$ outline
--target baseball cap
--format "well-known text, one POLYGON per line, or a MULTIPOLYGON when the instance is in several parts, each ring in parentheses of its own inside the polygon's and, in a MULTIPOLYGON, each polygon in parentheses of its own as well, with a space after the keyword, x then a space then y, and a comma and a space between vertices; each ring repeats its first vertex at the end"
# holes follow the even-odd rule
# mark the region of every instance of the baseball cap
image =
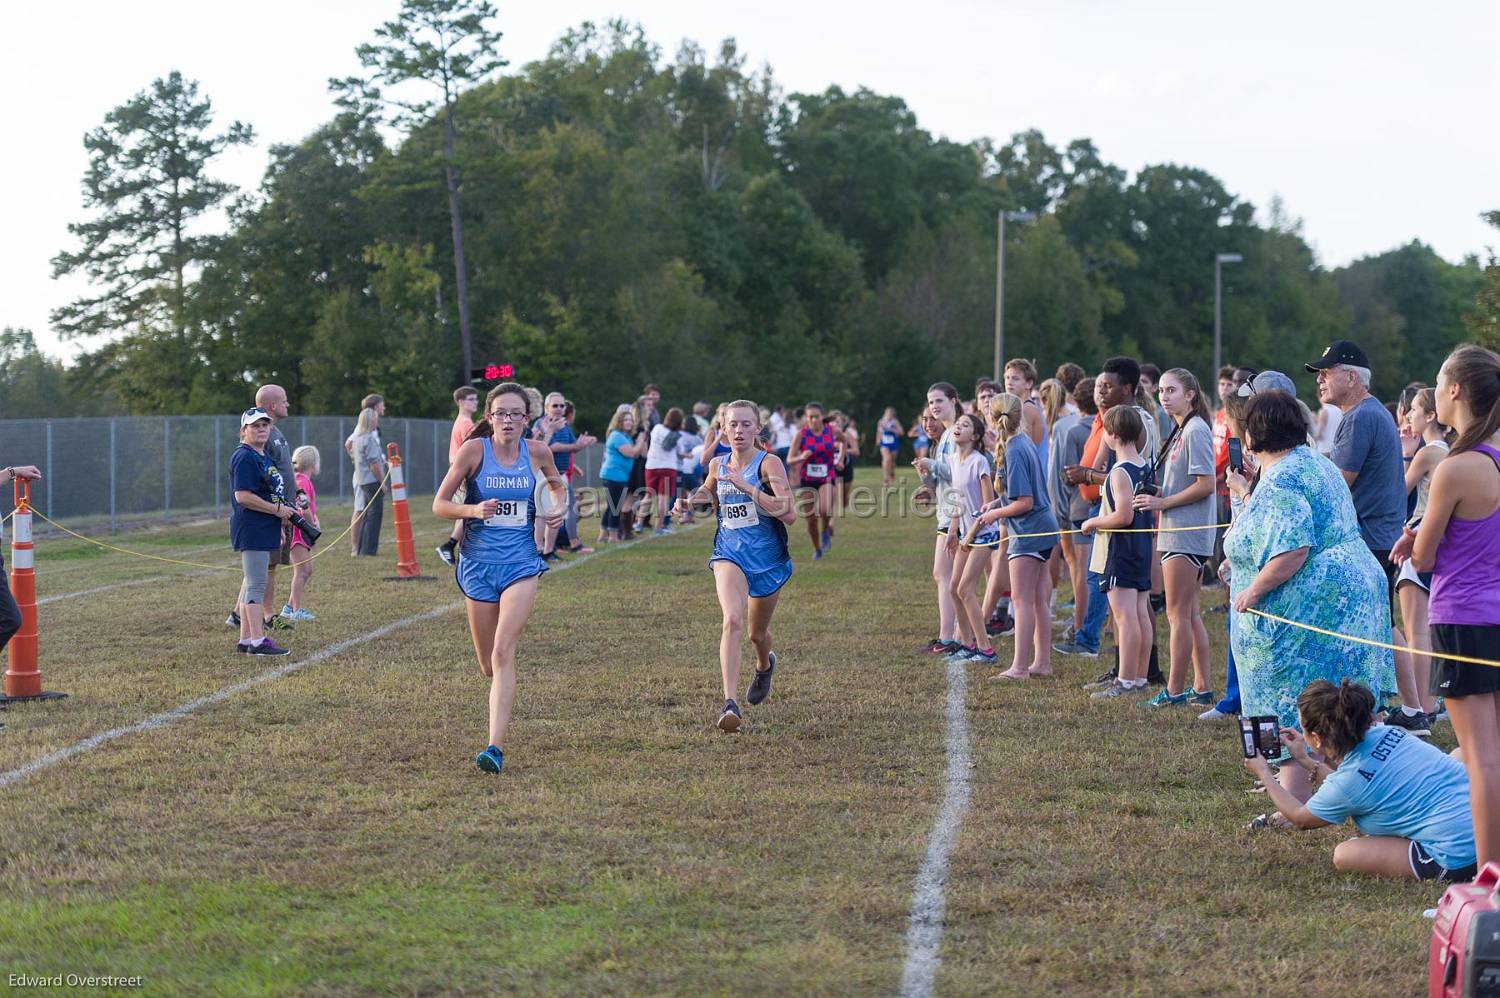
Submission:
POLYGON ((264 409, 257 406, 246 410, 242 413, 241 420, 241 427, 247 426, 260 420, 273 421, 271 415, 264 409))
POLYGON ((1246 398, 1271 391, 1281 391, 1295 398, 1297 394, 1295 385, 1288 376, 1278 371, 1270 370, 1261 372, 1240 386, 1236 394, 1240 397, 1246 398))
POLYGON ((1311 372, 1323 370, 1339 365, 1346 365, 1367 368, 1371 366, 1368 356, 1357 344, 1347 340, 1337 340, 1329 345, 1319 360, 1305 365, 1306 369, 1311 372))

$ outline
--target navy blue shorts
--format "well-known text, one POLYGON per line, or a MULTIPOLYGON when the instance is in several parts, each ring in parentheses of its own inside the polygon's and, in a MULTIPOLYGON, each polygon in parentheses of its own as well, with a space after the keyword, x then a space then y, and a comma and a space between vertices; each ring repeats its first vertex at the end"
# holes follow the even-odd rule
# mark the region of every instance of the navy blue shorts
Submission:
POLYGON ((454 571, 459 588, 468 599, 478 602, 497 603, 505 590, 517 582, 544 574, 549 568, 538 556, 532 562, 497 564, 480 562, 462 555, 454 571))

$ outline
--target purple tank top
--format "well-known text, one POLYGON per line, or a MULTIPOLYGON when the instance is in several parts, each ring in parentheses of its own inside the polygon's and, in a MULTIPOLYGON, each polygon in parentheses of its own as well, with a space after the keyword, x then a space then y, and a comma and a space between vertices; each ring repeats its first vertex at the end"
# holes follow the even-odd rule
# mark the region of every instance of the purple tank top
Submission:
MULTIPOLYGON (((1435 624, 1482 626, 1500 626, 1500 507, 1482 520, 1467 520, 1452 515, 1436 552, 1429 606, 1429 621, 1435 624)), ((1500 452, 1488 444, 1480 444, 1474 449, 1485 452, 1500 468, 1500 452)))

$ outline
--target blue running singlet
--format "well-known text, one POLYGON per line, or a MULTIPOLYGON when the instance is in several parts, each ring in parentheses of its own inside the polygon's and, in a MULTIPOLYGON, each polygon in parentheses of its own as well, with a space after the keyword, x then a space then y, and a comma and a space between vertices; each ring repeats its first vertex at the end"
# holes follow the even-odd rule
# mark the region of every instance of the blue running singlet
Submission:
POLYGON ((879 427, 879 446, 883 449, 894 451, 899 449, 900 444, 899 437, 893 423, 881 423, 879 427))
POLYGON ((460 588, 467 598, 481 602, 497 602, 504 590, 514 583, 546 572, 548 567, 538 554, 534 534, 536 476, 532 468, 526 439, 520 441, 518 460, 512 465, 502 465, 495 456, 493 441, 485 437, 481 467, 465 484, 465 500, 472 505, 493 499, 499 501, 496 513, 485 520, 466 520, 456 577, 460 588))
MULTIPOLYGON (((752 499, 723 477, 716 478, 717 525, 710 565, 719 560, 736 565, 746 575, 750 596, 760 598, 773 595, 790 579, 794 567, 789 556, 785 523, 761 510, 752 499)), ((754 456, 743 476, 746 481, 763 492, 770 493, 769 485, 761 476, 761 469, 767 454, 762 451, 754 456)), ((725 474, 730 458, 718 459, 718 475, 725 474)))

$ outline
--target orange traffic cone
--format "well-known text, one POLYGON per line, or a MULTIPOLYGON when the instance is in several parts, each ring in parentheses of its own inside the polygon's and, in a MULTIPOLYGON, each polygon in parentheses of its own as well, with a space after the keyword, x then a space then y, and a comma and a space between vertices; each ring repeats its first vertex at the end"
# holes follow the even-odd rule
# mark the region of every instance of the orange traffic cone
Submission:
POLYGON ((420 571, 415 555, 406 485, 398 445, 393 442, 387 445, 390 468, 392 501, 398 558, 396 580, 407 580, 420 578, 420 571))
POLYGON ((38 633, 32 525, 32 515, 29 503, 29 480, 14 479, 15 509, 13 524, 11 590, 22 616, 22 626, 7 645, 8 667, 4 677, 4 695, 0 697, 0 703, 63 698, 67 694, 42 690, 38 662, 38 633))

